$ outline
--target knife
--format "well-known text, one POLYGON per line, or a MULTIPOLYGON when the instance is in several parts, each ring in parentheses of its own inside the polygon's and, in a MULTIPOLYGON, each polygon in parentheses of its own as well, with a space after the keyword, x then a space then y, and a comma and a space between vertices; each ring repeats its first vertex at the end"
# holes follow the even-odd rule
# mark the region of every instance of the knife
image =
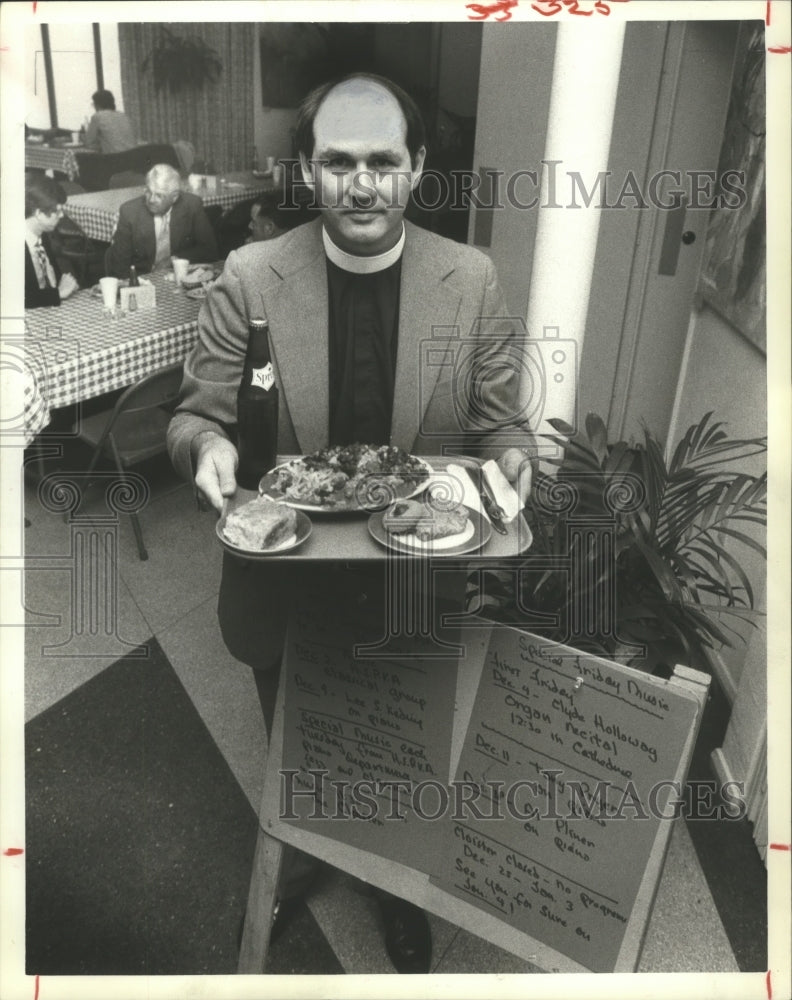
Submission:
POLYGON ((496 531, 502 534, 508 534, 507 529, 504 524, 504 511, 497 503, 492 493, 483 468, 479 467, 479 492, 483 507, 496 531))

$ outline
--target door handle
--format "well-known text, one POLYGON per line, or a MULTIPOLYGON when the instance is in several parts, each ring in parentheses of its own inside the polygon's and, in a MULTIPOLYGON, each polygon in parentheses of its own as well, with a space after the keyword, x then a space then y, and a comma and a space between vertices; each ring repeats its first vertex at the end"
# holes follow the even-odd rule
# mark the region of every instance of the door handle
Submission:
POLYGON ((692 240, 684 230, 687 200, 681 194, 675 193, 673 197, 674 205, 666 210, 666 223, 660 255, 658 274, 665 276, 672 276, 676 274, 681 243, 691 243, 695 238, 695 233, 692 240))

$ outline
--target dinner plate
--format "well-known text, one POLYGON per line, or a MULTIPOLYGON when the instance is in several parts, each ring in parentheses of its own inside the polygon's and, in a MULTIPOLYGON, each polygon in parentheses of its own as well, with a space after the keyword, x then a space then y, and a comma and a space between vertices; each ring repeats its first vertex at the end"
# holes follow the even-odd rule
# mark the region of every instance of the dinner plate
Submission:
POLYGON ((211 284, 207 287, 192 288, 185 291, 185 295, 191 299, 202 300, 206 298, 209 290, 211 290, 211 284))
POLYGON ((419 494, 425 489, 434 470, 424 459, 417 459, 426 474, 419 483, 412 485, 408 482, 403 484, 398 494, 394 495, 387 484, 378 490, 376 482, 377 474, 373 474, 374 480, 370 493, 371 502, 366 504, 357 503, 352 499, 342 504, 326 505, 309 504, 289 499, 274 487, 279 470, 291 464, 291 460, 274 468, 262 478, 259 484, 259 493, 275 501, 285 503, 299 511, 322 514, 365 514, 387 506, 398 499, 408 499, 419 494))
POLYGON ((467 507, 468 517, 468 524, 463 532, 436 540, 422 541, 413 533, 396 535, 388 532, 384 525, 383 520, 387 511, 380 511, 371 515, 368 522, 369 533, 379 543, 392 550, 405 554, 450 556, 471 553, 483 547, 490 539, 492 531, 489 521, 479 512, 467 507))
POLYGON ((203 266, 189 269, 187 274, 182 281, 183 288, 201 288, 204 282, 214 281, 216 276, 214 269, 207 266, 203 266))
POLYGON ((291 550, 303 544, 311 534, 312 528, 311 522, 307 515, 300 511, 296 511, 297 524, 295 534, 275 547, 264 550, 250 550, 234 545, 225 538, 223 531, 227 515, 222 516, 216 523, 216 534, 222 546, 230 553, 244 559, 251 560, 264 560, 291 550))

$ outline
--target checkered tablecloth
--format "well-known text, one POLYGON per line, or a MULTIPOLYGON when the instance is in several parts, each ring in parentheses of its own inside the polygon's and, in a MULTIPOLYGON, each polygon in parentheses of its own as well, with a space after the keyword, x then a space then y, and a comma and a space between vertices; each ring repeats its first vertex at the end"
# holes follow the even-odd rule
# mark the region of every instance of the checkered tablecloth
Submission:
POLYGON ((169 272, 150 276, 156 288, 157 304, 155 309, 113 317, 104 315, 102 300, 87 289, 77 293, 57 307, 40 308, 26 312, 24 404, 25 440, 28 444, 49 422, 51 409, 86 400, 129 385, 151 372, 184 359, 196 340, 200 301, 189 298, 169 280, 169 272))
POLYGON ((47 146, 25 144, 25 168, 34 168, 46 170, 56 170, 66 174, 69 180, 74 181, 79 175, 79 169, 75 154, 76 151, 85 152, 82 148, 47 147, 47 146))
MULTIPOLYGON (((115 230, 121 205, 143 193, 143 187, 131 187, 69 196, 66 205, 66 213, 79 224, 90 238, 109 243, 115 230)), ((205 205, 220 205, 225 209, 262 193, 275 190, 270 178, 256 179, 248 172, 226 174, 227 184, 193 192, 200 195, 205 205)))

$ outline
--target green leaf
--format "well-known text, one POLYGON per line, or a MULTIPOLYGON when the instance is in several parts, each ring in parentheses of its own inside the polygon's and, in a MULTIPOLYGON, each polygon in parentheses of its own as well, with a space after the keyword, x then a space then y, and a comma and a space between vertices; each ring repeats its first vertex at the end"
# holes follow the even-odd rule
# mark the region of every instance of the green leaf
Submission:
POLYGON ((597 414, 591 412, 587 414, 585 423, 587 435, 593 451, 602 465, 607 456, 607 430, 605 424, 597 414))

